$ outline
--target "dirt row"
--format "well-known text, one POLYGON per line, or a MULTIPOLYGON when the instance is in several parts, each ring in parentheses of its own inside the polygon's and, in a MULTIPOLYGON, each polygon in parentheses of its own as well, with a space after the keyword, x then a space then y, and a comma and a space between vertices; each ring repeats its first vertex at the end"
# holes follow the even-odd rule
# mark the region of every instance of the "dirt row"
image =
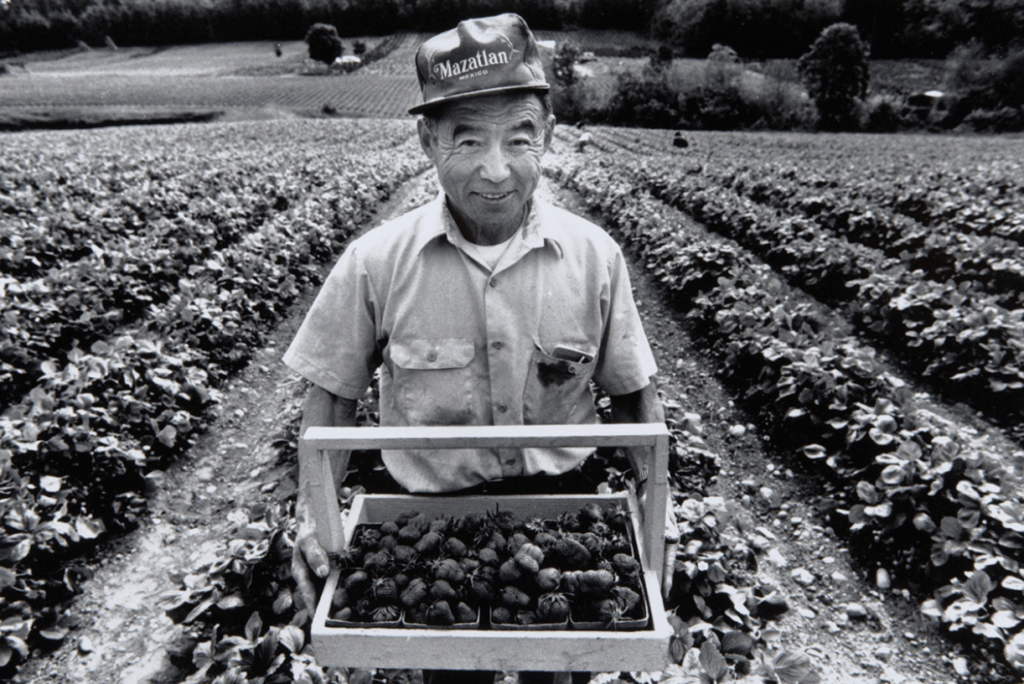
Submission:
MULTIPOLYGON (((751 419, 743 414, 715 376, 712 364, 696 350, 680 321, 640 263, 630 265, 636 299, 659 364, 660 387, 670 420, 700 424, 705 441, 718 453, 721 470, 708 492, 732 504, 735 515, 728 533, 759 550, 757 567, 751 570, 751 581, 778 589, 790 608, 761 635, 774 649, 800 650, 809 653, 825 683, 937 684, 956 681, 957 652, 920 615, 915 604, 897 590, 881 589, 862 575, 818 511, 822 484, 794 470, 759 437, 751 419)), ((282 501, 295 493, 293 468, 279 465, 273 443, 284 417, 294 416, 306 388, 279 360, 315 294, 307 293, 242 373, 227 386, 218 419, 187 461, 150 476, 151 517, 137 530, 113 543, 89 562, 94 574, 80 597, 67 607, 63 621, 72 633, 53 654, 40 654, 18 675, 21 682, 169 683, 182 681, 185 675, 167 656, 180 634, 159 606, 159 596, 177 587, 174 580, 216 558, 229 527, 228 513, 256 501, 282 501)), ((426 174, 407 183, 379 212, 372 226, 434 196, 437 177, 426 174)), ((574 195, 543 185, 540 191, 554 202, 586 215, 574 195)))

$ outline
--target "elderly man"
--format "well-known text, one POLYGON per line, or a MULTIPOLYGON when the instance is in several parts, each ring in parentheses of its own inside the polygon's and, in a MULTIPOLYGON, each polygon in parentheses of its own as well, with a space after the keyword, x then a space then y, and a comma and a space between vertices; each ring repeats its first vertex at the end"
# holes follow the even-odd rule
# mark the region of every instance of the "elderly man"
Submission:
MULTIPOLYGON (((410 111, 419 115, 418 134, 424 152, 436 168, 443 192, 432 202, 367 233, 350 245, 330 274, 283 360, 314 384, 304 405, 302 430, 311 425, 354 426, 357 403, 380 366, 380 422, 393 426, 446 425, 586 424, 598 421, 590 380, 610 394, 614 421, 653 422, 663 420, 652 377, 657 369, 635 306, 622 253, 605 231, 536 197, 543 155, 550 145, 555 124, 536 40, 520 16, 509 14, 467 21, 423 43, 415 59, 424 101, 410 111)), ((574 471, 591 453, 581 449, 490 450, 385 452, 381 456, 390 475, 408 492, 451 492, 500 481, 528 492, 532 482, 574 471)), ((322 578, 328 574, 328 559, 317 542, 309 507, 310 467, 299 461, 298 530, 293 570, 302 603, 312 608, 316 597, 309 571, 322 578)), ((335 459, 339 486, 348 466, 345 455, 335 459)))

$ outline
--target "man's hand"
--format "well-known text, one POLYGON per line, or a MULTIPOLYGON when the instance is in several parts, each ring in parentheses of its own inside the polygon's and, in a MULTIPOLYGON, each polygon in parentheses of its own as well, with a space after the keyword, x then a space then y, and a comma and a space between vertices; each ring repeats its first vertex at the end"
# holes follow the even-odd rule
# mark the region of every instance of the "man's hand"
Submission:
POLYGON ((316 609, 317 589, 311 574, 321 579, 326 578, 330 570, 328 554, 318 542, 316 534, 316 524, 309 510, 309 506, 300 490, 296 505, 297 528, 292 560, 292 576, 296 583, 297 608, 306 609, 311 613, 316 609))
MULTIPOLYGON (((665 421, 664 409, 658 396, 654 377, 651 377, 648 385, 642 389, 630 394, 615 396, 610 396, 611 406, 611 421, 617 423, 656 423, 665 421)), ((646 493, 646 485, 650 475, 648 465, 650 461, 648 456, 649 448, 629 448, 625 450, 635 474, 636 480, 637 497, 641 500, 646 493)))
MULTIPOLYGON (((292 558, 292 574, 296 584, 298 607, 312 612, 316 609, 317 592, 314 576, 323 580, 330 572, 329 556, 318 541, 316 524, 310 504, 313 488, 330 486, 316 479, 317 468, 314 463, 306 463, 301 451, 298 462, 299 482, 296 504, 297 531, 292 558)), ((317 386, 312 386, 304 403, 300 434, 305 434, 306 429, 311 426, 354 427, 356 422, 357 401, 339 397, 317 386)), ((333 455, 331 463, 334 491, 340 488, 348 468, 349 452, 341 452, 333 455)))

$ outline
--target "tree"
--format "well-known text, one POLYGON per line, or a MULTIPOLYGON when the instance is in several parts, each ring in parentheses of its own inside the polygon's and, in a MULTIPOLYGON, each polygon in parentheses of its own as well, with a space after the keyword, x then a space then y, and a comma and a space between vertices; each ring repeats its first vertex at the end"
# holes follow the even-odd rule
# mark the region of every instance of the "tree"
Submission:
POLYGON ((327 65, 331 64, 344 52, 343 44, 334 25, 322 23, 316 23, 311 26, 305 38, 311 59, 322 62, 327 65))
POLYGON ((860 100, 866 95, 869 78, 869 47, 861 39, 856 27, 846 23, 837 23, 828 27, 822 32, 809 51, 800 58, 798 66, 802 80, 817 107, 819 115, 819 126, 827 130, 848 130, 856 127, 860 100))

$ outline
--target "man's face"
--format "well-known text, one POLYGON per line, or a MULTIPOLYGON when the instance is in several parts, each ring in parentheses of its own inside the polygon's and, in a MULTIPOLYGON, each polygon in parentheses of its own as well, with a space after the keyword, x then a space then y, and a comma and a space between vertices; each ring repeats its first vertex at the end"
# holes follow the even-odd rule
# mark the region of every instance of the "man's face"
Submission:
POLYGON ((449 105, 434 128, 420 120, 420 138, 424 151, 436 167, 441 185, 467 239, 482 244, 494 244, 509 238, 521 224, 529 201, 535 190, 541 175, 541 159, 550 144, 554 121, 553 117, 546 117, 540 99, 533 93, 472 98, 449 105))

